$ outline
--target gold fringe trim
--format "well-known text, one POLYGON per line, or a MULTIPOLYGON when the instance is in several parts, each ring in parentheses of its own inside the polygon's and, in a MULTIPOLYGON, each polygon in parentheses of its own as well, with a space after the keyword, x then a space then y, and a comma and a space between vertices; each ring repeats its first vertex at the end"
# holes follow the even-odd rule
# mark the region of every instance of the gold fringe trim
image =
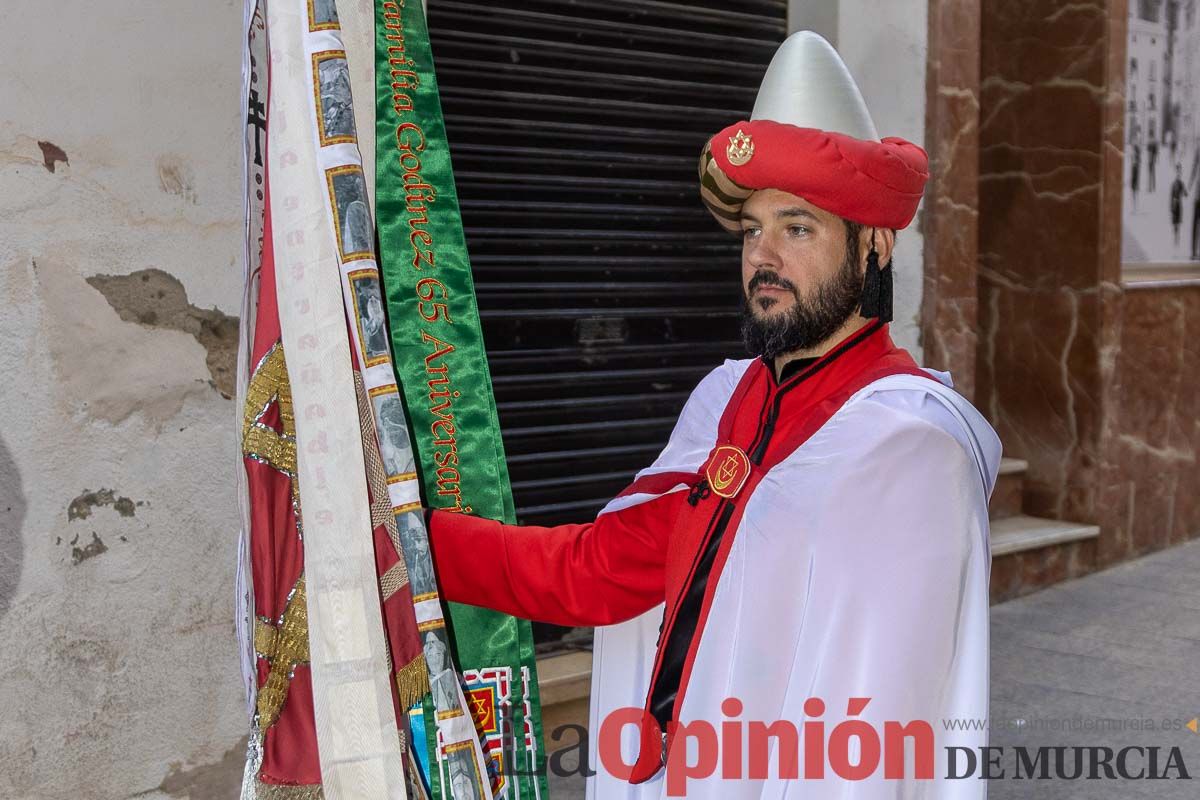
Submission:
POLYGON ((256 800, 324 800, 322 784, 294 785, 270 784, 256 779, 255 794, 256 800))
POLYGON ((430 692, 429 676, 423 653, 396 671, 395 676, 400 707, 406 710, 419 701, 430 692))

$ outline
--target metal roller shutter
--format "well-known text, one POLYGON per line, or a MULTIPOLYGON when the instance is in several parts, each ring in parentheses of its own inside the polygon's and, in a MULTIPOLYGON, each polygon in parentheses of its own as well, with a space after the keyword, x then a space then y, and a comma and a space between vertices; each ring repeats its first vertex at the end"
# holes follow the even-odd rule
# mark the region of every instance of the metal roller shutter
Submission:
POLYGON ((764 68, 786 33, 785 0, 655 2, 644 0, 528 0, 505 7, 483 2, 429 0, 429 23, 458 188, 519 520, 530 525, 586 521, 661 450, 688 393, 722 358, 743 356, 737 330, 739 242, 720 231, 699 202, 695 168, 702 143, 717 129, 748 115, 764 68))

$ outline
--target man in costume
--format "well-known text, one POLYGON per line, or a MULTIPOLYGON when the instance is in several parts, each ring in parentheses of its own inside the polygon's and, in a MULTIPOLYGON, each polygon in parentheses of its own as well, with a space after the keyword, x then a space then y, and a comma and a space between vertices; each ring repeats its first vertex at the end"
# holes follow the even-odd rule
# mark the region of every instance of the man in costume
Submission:
POLYGON ((911 223, 928 176, 926 152, 901 138, 879 138, 858 89, 835 50, 820 36, 802 31, 785 41, 767 71, 752 116, 714 135, 700 160, 701 197, 720 225, 743 238, 744 334, 758 358, 724 362, 701 381, 686 403, 665 450, 589 524, 525 528, 438 510, 428 513, 434 559, 446 598, 560 625, 596 625, 590 734, 601 754, 588 790, 592 798, 819 798, 984 797, 987 784, 976 777, 946 780, 945 748, 976 749, 987 742, 985 726, 949 728, 943 719, 985 720, 988 712, 988 502, 999 464, 1000 444, 992 428, 950 385, 949 374, 922 369, 888 337, 894 233, 911 223), (802 737, 754 735, 778 721, 788 721, 802 737), (470 554, 482 548, 500 556, 486 568, 470 554), (604 750, 610 736, 619 736, 619 759, 604 750), (893 726, 906 726, 911 738, 894 737, 893 726))

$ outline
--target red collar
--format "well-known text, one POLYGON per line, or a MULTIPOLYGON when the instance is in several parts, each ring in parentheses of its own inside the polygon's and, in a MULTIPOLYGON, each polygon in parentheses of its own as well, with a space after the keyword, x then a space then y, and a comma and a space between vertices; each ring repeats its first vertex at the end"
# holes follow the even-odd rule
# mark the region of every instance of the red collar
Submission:
POLYGON ((782 381, 777 380, 773 369, 760 358, 751 363, 731 396, 719 423, 717 444, 732 444, 744 450, 752 462, 766 466, 778 462, 815 430, 801 420, 809 418, 819 427, 855 391, 882 376, 899 373, 927 376, 904 349, 896 347, 890 336, 888 324, 877 320, 847 338, 830 351, 782 381), (809 415, 820 407, 821 414, 809 415))

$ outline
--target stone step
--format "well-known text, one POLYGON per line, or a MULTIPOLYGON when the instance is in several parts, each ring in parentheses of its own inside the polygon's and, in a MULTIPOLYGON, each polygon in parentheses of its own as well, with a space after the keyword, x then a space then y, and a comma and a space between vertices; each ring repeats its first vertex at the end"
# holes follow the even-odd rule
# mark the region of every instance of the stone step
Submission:
POLYGON ((542 705, 550 705, 568 702, 589 696, 592 658, 592 652, 588 650, 544 656, 537 659, 538 684, 540 692, 540 697, 542 705))
POLYGON ((994 520, 1021 515, 1024 477, 1029 462, 1014 458, 1002 458, 999 469, 996 483, 989 502, 989 517, 994 520))
POLYGON ((546 747, 552 751, 575 744, 575 737, 567 735, 565 743, 550 735, 554 732, 563 730, 563 726, 574 725, 586 728, 589 721, 588 701, 590 693, 592 657, 591 651, 578 651, 539 657, 537 661, 538 682, 543 713, 543 726, 546 733, 546 747))
POLYGON ((993 558, 1001 556, 1098 536, 1100 532, 1100 526, 1082 523, 1047 519, 1023 515, 1018 515, 991 520, 991 551, 993 558))

